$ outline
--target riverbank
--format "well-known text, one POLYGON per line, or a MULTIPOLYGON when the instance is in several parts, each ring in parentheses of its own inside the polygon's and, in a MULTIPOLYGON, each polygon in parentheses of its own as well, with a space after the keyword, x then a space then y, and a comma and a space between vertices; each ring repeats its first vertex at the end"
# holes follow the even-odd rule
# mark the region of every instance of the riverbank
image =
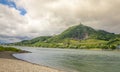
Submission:
POLYGON ((47 67, 43 66, 41 66, 27 62, 20 60, 12 56, 12 54, 16 53, 17 52, 6 51, 2 51, 4 52, 0 52, 0 72, 64 72, 62 71, 61 71, 47 67))

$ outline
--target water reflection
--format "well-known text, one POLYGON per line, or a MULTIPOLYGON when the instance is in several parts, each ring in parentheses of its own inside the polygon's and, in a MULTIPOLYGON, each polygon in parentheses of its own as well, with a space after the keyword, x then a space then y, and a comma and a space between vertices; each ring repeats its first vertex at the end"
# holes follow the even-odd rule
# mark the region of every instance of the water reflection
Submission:
POLYGON ((14 56, 20 59, 22 59, 30 62, 35 63, 42 65, 48 66, 59 69, 64 70, 70 72, 120 72, 120 54, 119 52, 109 51, 95 51, 83 50, 67 49, 45 48, 39 48, 23 47, 19 47, 17 48, 21 48, 25 50, 31 51, 33 53, 19 54, 14 54, 14 56))

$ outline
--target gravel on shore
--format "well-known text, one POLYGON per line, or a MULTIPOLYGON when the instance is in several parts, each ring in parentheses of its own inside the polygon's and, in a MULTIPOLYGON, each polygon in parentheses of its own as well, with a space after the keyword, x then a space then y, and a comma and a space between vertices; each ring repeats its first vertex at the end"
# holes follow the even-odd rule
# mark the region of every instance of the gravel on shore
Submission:
POLYGON ((15 52, 6 51, 4 52, 0 52, 0 72, 64 72, 62 71, 47 67, 34 64, 27 62, 17 59, 11 55, 15 52))

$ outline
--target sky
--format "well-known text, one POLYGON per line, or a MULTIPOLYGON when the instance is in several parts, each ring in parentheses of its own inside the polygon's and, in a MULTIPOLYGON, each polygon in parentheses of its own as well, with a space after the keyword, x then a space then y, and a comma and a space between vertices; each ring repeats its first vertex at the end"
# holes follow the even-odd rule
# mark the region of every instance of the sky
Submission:
POLYGON ((8 42, 8 43, 21 41, 22 40, 31 39, 39 36, 43 36, 54 35, 58 34, 62 32, 66 29, 71 26, 77 25, 81 23, 88 26, 92 27, 96 29, 101 29, 105 30, 109 32, 116 33, 120 33, 120 10, 120 0, 0 0, 0 41, 3 42, 8 42))

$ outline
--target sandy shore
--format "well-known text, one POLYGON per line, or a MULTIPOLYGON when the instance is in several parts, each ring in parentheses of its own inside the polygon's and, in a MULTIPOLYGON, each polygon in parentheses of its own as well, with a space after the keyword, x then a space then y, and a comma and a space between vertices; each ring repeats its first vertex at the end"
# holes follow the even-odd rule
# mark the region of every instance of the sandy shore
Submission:
POLYGON ((0 52, 0 72, 64 72, 62 71, 61 71, 47 67, 43 66, 41 66, 34 64, 30 63, 20 60, 19 60, 12 56, 13 52, 0 52))

